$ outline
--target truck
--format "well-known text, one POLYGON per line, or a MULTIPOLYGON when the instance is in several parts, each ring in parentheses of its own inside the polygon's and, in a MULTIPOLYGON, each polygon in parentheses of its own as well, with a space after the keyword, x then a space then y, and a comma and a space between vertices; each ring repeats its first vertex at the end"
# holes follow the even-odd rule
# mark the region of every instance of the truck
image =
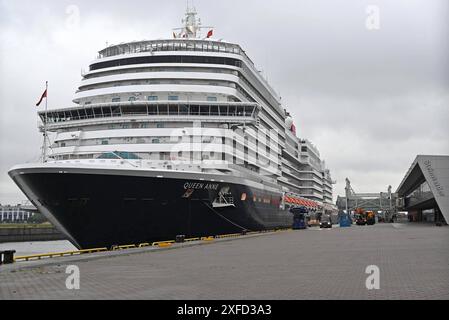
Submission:
POLYGON ((375 223, 375 213, 372 211, 366 211, 366 224, 369 225, 374 225, 375 223))
POLYGON ((365 210, 364 210, 361 208, 356 208, 355 213, 355 221, 357 225, 366 225, 366 217, 365 210))
POLYGON ((359 225, 374 225, 375 223, 375 213, 372 211, 365 211, 365 210, 361 208, 357 208, 355 211, 356 220, 356 224, 359 225))
POLYGON ((304 207, 295 207, 290 209, 290 211, 293 215, 293 222, 292 229, 297 230, 305 229, 307 228, 306 219, 306 215, 309 211, 304 207))

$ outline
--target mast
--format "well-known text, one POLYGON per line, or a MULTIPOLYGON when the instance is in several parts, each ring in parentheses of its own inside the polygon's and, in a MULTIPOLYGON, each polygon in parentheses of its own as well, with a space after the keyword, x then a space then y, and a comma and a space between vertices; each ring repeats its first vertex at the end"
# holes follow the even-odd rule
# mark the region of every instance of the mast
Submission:
POLYGON ((44 133, 43 150, 43 154, 42 158, 43 163, 45 163, 47 159, 47 117, 48 99, 48 81, 46 81, 46 91, 45 106, 44 125, 44 133))
POLYGON ((201 38, 201 29, 207 28, 212 29, 215 27, 207 26, 201 26, 201 22, 200 18, 197 18, 197 13, 195 7, 189 7, 187 4, 187 8, 184 19, 181 20, 185 27, 179 28, 175 28, 174 31, 180 31, 177 35, 178 38, 201 38))

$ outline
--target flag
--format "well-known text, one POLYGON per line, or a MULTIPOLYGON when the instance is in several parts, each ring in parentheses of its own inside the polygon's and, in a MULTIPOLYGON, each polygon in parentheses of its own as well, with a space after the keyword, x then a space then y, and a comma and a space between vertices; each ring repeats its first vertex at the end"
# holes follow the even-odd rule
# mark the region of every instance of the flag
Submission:
POLYGON ((47 88, 42 95, 39 101, 37 102, 36 106, 39 106, 44 98, 47 98, 47 88))
POLYGON ((293 124, 292 123, 290 130, 292 133, 296 135, 296 126, 293 124))
POLYGON ((173 32, 173 38, 177 38, 175 32, 173 32))
POLYGON ((211 30, 207 33, 207 37, 205 38, 209 38, 213 36, 213 30, 211 30))

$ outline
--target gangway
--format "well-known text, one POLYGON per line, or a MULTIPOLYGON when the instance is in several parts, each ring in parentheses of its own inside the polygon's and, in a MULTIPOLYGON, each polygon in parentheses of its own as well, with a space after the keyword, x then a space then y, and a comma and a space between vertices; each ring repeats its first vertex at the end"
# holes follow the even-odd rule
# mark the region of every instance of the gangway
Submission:
POLYGON ((372 211, 377 214, 381 213, 386 221, 390 220, 392 215, 398 211, 396 204, 397 194, 392 192, 392 187, 388 186, 387 192, 371 193, 356 193, 352 187, 350 180, 346 177, 345 197, 338 196, 337 201, 337 205, 340 212, 344 211, 349 214, 360 208, 366 211, 372 211))

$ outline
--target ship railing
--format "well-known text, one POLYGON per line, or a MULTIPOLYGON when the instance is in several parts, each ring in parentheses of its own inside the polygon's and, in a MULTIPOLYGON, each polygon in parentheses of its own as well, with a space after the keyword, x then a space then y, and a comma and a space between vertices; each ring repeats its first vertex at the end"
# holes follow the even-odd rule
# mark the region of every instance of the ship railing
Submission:
POLYGON ((43 111, 38 113, 41 119, 42 123, 47 119, 47 124, 51 125, 63 122, 84 120, 119 117, 155 116, 170 117, 176 116, 183 117, 191 116, 194 117, 222 117, 251 118, 255 120, 261 107, 256 103, 240 103, 228 102, 206 103, 155 102, 138 101, 136 102, 121 102, 101 103, 65 109, 49 110, 46 115, 43 111))
POLYGON ((94 165, 117 166, 121 166, 126 163, 135 168, 149 169, 172 170, 179 171, 200 172, 203 170, 213 170, 228 169, 229 165, 225 162, 218 160, 222 162, 209 164, 203 162, 200 164, 192 163, 190 157, 174 157, 163 160, 134 159, 121 156, 116 152, 108 151, 90 151, 94 153, 89 156, 112 155, 117 158, 79 158, 84 155, 70 154, 66 154, 50 155, 51 161, 52 163, 63 164, 81 164, 94 165))
POLYGON ((255 65, 252 61, 241 48, 238 44, 235 44, 210 40, 192 39, 168 39, 166 40, 147 40, 115 45, 110 46, 100 51, 97 57, 99 59, 115 56, 129 54, 135 54, 147 52, 151 53, 158 52, 183 51, 222 53, 235 54, 243 56, 251 65, 255 65))

